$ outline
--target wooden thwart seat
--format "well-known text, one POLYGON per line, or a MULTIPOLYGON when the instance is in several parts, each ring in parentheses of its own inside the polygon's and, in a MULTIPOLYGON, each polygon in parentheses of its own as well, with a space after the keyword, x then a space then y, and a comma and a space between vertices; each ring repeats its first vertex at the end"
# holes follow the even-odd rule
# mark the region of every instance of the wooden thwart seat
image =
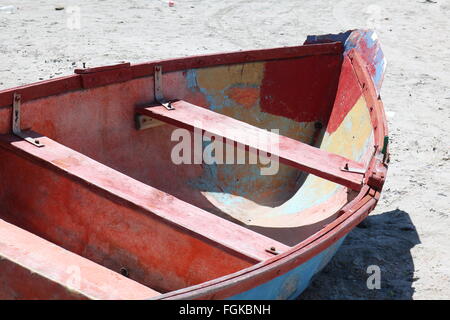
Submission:
POLYGON ((357 191, 361 190, 364 172, 364 165, 354 161, 295 140, 266 130, 255 127, 246 123, 192 104, 182 100, 170 103, 174 109, 170 110, 161 105, 155 105, 136 109, 137 113, 172 125, 190 130, 200 129, 212 135, 223 137, 227 143, 239 143, 252 152, 263 151, 278 156, 280 162, 294 167, 317 176, 345 186, 357 191), (260 141, 269 143, 258 143, 260 141))
POLYGON ((0 219, 0 277, 0 283, 9 289, 0 294, 0 299, 99 299, 104 300, 127 299, 146 299, 158 296, 158 292, 99 265, 87 259, 75 254, 18 227, 0 219), (14 293, 12 296, 7 293, 14 293))

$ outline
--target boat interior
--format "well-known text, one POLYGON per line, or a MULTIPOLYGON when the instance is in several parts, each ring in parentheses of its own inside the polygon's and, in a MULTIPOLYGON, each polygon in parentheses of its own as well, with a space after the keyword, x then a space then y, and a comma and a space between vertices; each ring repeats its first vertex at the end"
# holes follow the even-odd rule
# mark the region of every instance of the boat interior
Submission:
MULTIPOLYGON (((179 68, 168 62, 148 64, 149 74, 101 86, 88 86, 102 72, 84 71, 66 81, 84 81, 85 88, 28 100, 25 91, 11 104, 0 107, 0 248, 21 244, 29 249, 23 257, 34 268, 40 268, 46 263, 63 265, 65 271, 72 263, 105 275, 110 271, 122 281, 117 296, 126 296, 141 290, 142 296, 149 297, 197 284, 229 274, 269 259, 288 250, 336 219, 342 207, 357 196, 363 183, 363 170, 367 167, 374 150, 373 128, 369 110, 350 60, 344 57, 340 43, 301 46, 290 50, 267 50, 267 56, 247 57, 243 54, 232 56, 229 61, 209 60, 193 67, 179 62, 179 68), (12 105, 20 103, 20 131, 36 144, 11 133, 12 105), (228 163, 198 161, 199 143, 201 156, 213 144, 215 149, 210 155, 231 159, 228 163), (251 138, 258 136, 262 139, 283 137, 267 147, 265 157, 253 157, 262 147, 251 138), (60 253, 44 258, 32 254, 49 246, 60 253), (274 169, 274 173, 262 174, 263 169, 274 169), (221 143, 220 134, 232 143, 221 143), (184 159, 183 163, 175 162, 173 156, 184 159)), ((63 282, 63 278, 55 270, 54 282, 63 282)), ((15 295, 27 295, 17 284, 15 295)), ((83 283, 98 280, 86 277, 83 283)))

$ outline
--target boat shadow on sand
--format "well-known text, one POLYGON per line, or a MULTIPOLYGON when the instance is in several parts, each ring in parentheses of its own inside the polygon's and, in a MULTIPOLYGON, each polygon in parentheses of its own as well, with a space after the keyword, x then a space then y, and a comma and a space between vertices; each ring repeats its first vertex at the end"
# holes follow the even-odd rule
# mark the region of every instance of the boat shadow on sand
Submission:
POLYGON ((407 212, 397 209, 368 217, 364 222, 350 233, 333 259, 314 279, 309 287, 298 299, 306 300, 315 299, 411 299, 414 292, 413 283, 416 279, 414 275, 414 264, 410 250, 421 241, 407 212), (379 266, 381 273, 380 289, 368 289, 367 280, 374 272, 367 273, 367 268, 372 265, 379 266))

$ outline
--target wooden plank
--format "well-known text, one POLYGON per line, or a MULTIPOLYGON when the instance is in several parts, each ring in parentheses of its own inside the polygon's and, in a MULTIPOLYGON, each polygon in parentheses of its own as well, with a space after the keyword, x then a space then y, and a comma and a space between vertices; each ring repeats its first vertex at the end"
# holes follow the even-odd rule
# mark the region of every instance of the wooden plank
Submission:
POLYGON ((30 84, 9 89, 0 90, 0 107, 11 106, 13 102, 13 97, 14 93, 19 93, 22 97, 22 103, 28 101, 44 97, 50 96, 81 89, 81 75, 71 75, 43 81, 30 84))
POLYGON ((151 289, 82 257, 64 249, 31 233, 0 219, 0 279, 0 299, 99 299, 103 300, 130 299, 143 299, 158 296, 158 292, 151 289))
POLYGON ((327 152, 287 137, 281 136, 269 131, 252 126, 246 123, 189 103, 185 101, 180 100, 172 103, 175 110, 168 110, 164 107, 159 105, 136 109, 137 113, 192 131, 199 129, 212 135, 225 138, 227 143, 239 143, 252 152, 257 152, 257 150, 278 156, 280 162, 317 176, 345 186, 357 191, 362 188, 363 173, 352 172, 341 170, 346 166, 352 169, 363 170, 363 164, 354 161, 338 155, 327 152))
POLYGON ((298 58, 316 55, 342 55, 343 49, 342 43, 338 42, 330 43, 307 45, 267 49, 263 49, 213 54, 184 57, 183 58, 163 60, 137 64, 131 66, 132 73, 134 78, 149 76, 153 76, 155 66, 160 65, 165 73, 182 70, 219 66, 220 65, 228 65, 253 62, 298 58))
POLYGON ((76 69, 75 72, 76 74, 80 74, 82 82, 82 88, 86 89, 113 84, 117 83, 131 80, 132 76, 130 67, 130 63, 124 63, 115 65, 94 68, 84 69, 76 69))

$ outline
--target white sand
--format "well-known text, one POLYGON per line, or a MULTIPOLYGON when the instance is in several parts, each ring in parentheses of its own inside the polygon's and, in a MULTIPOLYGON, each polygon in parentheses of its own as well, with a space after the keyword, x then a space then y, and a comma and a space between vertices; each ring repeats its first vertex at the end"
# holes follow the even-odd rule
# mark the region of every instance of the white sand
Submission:
POLYGON ((348 0, 295 2, 287 0, 243 1, 175 1, 175 7, 169 8, 167 1, 91 1, 7 0, 0 3, 0 89, 16 86, 71 73, 85 61, 87 67, 112 64, 124 60, 135 63, 164 58, 228 51, 274 47, 302 44, 307 34, 333 33, 352 28, 376 27, 389 63, 381 95, 389 116, 392 161, 382 199, 364 228, 358 228, 350 234, 341 250, 301 298, 339 298, 450 299, 450 155, 449 151, 450 119, 450 1, 438 0, 434 3, 423 0, 407 1, 359 1, 355 4, 348 0), (381 267, 381 290, 369 290, 366 286, 366 267, 374 264, 381 267), (12 14, 1 8, 9 5, 15 6, 12 14), (81 20, 77 30, 76 14, 79 8, 81 20), (55 6, 64 6, 64 10, 56 11, 55 6))

